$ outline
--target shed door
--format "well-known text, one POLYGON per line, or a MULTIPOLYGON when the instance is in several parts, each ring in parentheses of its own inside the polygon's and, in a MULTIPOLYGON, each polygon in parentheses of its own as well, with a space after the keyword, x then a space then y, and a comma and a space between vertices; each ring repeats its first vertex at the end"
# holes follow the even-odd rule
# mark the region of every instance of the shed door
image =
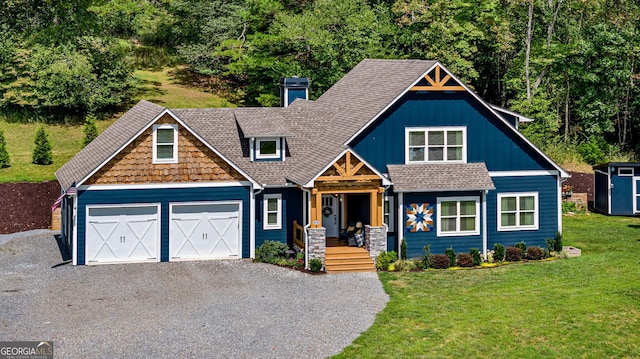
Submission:
POLYGON ((223 203, 206 203, 172 204, 171 209, 170 232, 170 260, 203 259, 230 258, 239 258, 241 253, 240 202, 232 203, 225 202, 223 203))
POLYGON ((633 187, 634 199, 634 213, 638 214, 639 212, 640 214, 640 177, 634 177, 633 187))
POLYGON ((159 261, 158 251, 159 247, 159 205, 136 205, 134 206, 92 206, 87 208, 86 237, 86 260, 87 264, 119 262, 159 261))

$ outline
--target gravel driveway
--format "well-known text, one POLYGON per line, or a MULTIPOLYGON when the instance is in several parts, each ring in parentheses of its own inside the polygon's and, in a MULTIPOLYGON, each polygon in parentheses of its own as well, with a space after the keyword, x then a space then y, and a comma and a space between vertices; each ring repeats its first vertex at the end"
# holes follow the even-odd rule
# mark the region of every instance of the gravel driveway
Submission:
POLYGON ((53 233, 49 231, 30 231, 20 235, 0 236, 0 340, 53 340, 55 356, 59 358, 167 357, 301 358, 319 358, 338 353, 372 324, 376 314, 384 308, 388 299, 375 273, 360 273, 314 276, 283 268, 241 260, 86 266, 59 265, 62 261, 53 233))

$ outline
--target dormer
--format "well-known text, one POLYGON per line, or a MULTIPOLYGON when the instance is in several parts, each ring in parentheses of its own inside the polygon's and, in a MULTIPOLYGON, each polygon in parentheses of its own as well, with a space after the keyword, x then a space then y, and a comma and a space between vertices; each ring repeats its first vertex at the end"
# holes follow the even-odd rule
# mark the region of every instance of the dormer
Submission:
POLYGON ((287 143, 286 138, 293 135, 286 125, 281 112, 282 108, 261 108, 259 109, 249 109, 235 112, 236 120, 242 132, 243 137, 248 140, 249 146, 249 156, 252 162, 269 161, 285 161, 287 150, 287 143))

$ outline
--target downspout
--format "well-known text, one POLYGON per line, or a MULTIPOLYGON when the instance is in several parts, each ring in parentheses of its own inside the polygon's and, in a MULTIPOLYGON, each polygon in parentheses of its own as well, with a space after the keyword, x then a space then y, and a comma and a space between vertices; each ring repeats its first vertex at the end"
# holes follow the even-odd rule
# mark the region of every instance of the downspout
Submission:
POLYGON ((567 180, 566 178, 562 178, 560 173, 558 173, 558 181, 557 179, 558 185, 558 191, 557 198, 558 210, 557 208, 558 214, 558 228, 557 233, 558 231, 561 235, 562 233, 562 189, 563 183, 567 180))
MULTIPOLYGON (((256 218, 255 207, 256 202, 255 201, 256 196, 260 194, 264 190, 262 189, 255 191, 252 183, 251 187, 250 208, 250 219, 249 223, 250 225, 250 258, 255 259, 255 246, 256 242, 255 233, 255 222, 256 218)), ((263 187, 264 189, 264 184, 263 187)))
POLYGON ((76 191, 76 195, 71 196, 73 203, 72 225, 73 229, 72 242, 72 262, 73 266, 78 265, 78 255, 77 234, 78 230, 77 221, 78 199, 78 194, 76 191))
POLYGON ((488 195, 489 190, 484 190, 482 194, 482 229, 483 255, 485 260, 487 260, 488 251, 487 218, 487 203, 486 199, 488 195))

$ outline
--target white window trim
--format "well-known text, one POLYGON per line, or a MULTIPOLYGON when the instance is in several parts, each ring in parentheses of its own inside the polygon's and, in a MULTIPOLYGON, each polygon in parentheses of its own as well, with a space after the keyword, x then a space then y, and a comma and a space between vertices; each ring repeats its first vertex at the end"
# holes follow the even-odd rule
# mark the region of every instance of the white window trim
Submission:
POLYGON ((436 232, 438 237, 463 236, 480 235, 480 196, 462 196, 460 197, 437 197, 437 223, 436 232), (454 201, 457 203, 457 207, 456 228, 459 229, 460 227, 460 221, 459 201, 475 201, 476 210, 475 221, 475 231, 464 231, 448 232, 444 232, 440 229, 442 228, 441 221, 441 202, 450 202, 454 201))
POLYGON ((153 125, 153 146, 152 150, 153 164, 157 164, 178 163, 178 124, 160 124, 158 125, 153 125), (173 145, 173 155, 171 159, 157 159, 157 145, 158 147, 157 139, 157 129, 172 129, 174 134, 173 145))
POLYGON ((467 145, 466 126, 442 126, 440 127, 409 127, 405 128, 405 164, 418 163, 467 163, 467 145), (444 146, 445 150, 442 161, 428 161, 428 131, 461 131, 463 140, 462 149, 462 160, 447 160, 446 145, 444 146), (425 142, 424 149, 425 147, 424 160, 422 161, 410 161, 410 154, 409 137, 410 132, 419 132, 421 131, 425 132, 425 142))
POLYGON ((388 232, 393 232, 395 227, 394 226, 395 223, 394 218, 395 217, 394 198, 393 196, 385 196, 384 199, 385 202, 388 202, 388 212, 385 213, 384 208, 384 203, 383 206, 383 222, 386 214, 387 217, 388 215, 389 221, 387 231, 388 232))
POLYGON ((623 177, 633 177, 634 175, 634 168, 632 167, 619 167, 618 170, 618 176, 623 177), (625 174, 621 173, 622 170, 627 170, 632 172, 629 174, 625 174))
POLYGON ((281 138, 274 137, 272 138, 257 138, 255 146, 255 159, 282 159, 281 142, 281 138), (260 146, 261 142, 266 142, 269 141, 275 141, 276 145, 276 154, 260 154, 260 146))
POLYGON ((282 194, 265 194, 263 198, 263 229, 266 230, 282 229, 282 194), (268 224, 268 213, 269 215, 268 206, 268 199, 277 199, 277 206, 278 206, 276 214, 277 214, 277 224, 268 224))
POLYGON ((501 193, 497 194, 497 231, 510 231, 533 230, 539 230, 539 207, 538 192, 508 192, 506 193, 501 193), (520 215, 520 197, 526 197, 529 196, 534 196, 534 204, 535 208, 534 213, 534 225, 530 226, 522 226, 519 224, 520 218, 519 213, 520 215), (516 197, 516 226, 502 226, 501 206, 502 202, 501 201, 503 197, 516 197))

